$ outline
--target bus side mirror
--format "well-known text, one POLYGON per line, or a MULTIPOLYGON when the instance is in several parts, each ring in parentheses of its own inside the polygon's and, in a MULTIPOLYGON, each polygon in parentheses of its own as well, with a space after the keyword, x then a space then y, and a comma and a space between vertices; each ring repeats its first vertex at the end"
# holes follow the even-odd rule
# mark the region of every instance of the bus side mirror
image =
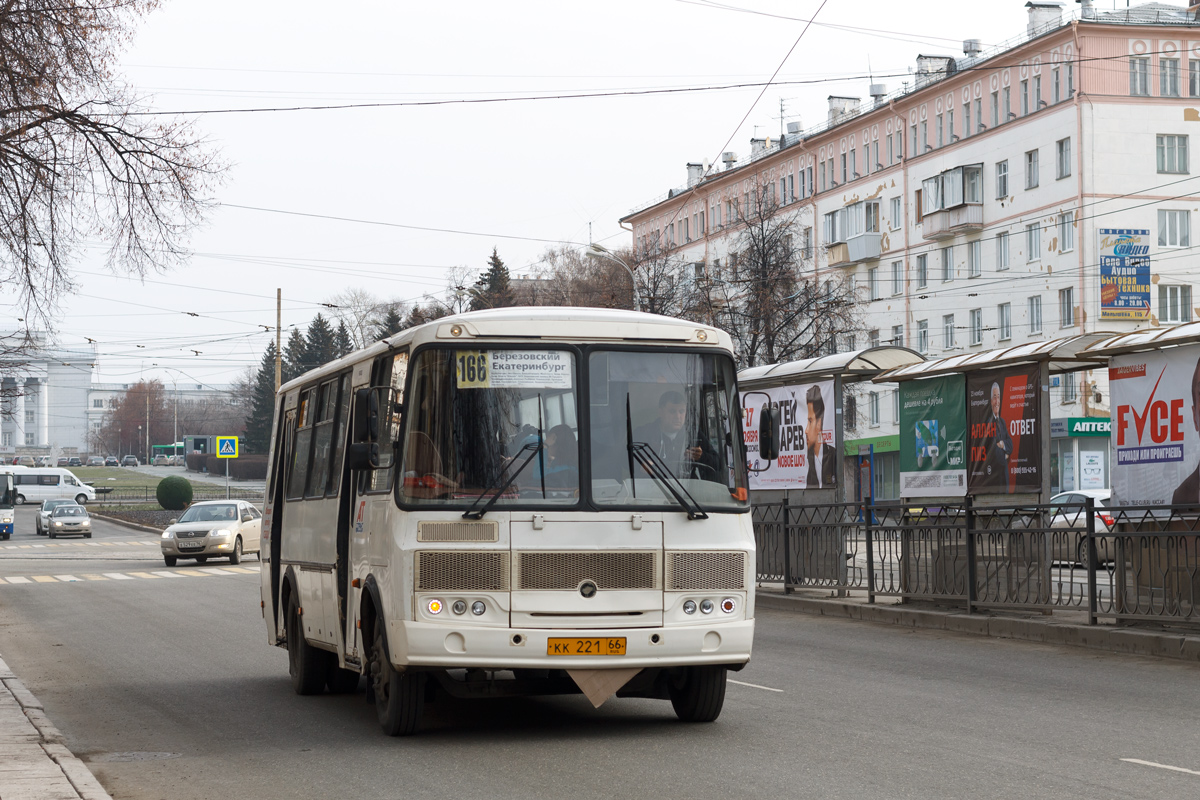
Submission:
POLYGON ((767 460, 774 460, 779 457, 780 441, 780 420, 778 404, 770 404, 763 407, 760 412, 759 435, 759 450, 760 458, 767 460))
POLYGON ((354 400, 353 442, 358 443, 377 442, 379 437, 379 402, 378 395, 372 388, 361 388, 355 391, 354 400))
POLYGON ((349 470, 362 470, 379 468, 380 464, 378 443, 360 443, 355 442, 350 445, 347 456, 349 470))

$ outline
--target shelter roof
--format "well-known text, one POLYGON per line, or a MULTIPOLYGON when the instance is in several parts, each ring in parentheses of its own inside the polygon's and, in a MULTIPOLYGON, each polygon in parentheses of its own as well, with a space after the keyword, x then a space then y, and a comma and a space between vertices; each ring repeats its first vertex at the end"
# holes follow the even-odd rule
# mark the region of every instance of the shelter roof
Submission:
POLYGON ((859 350, 788 362, 752 367, 740 371, 738 377, 740 385, 785 383, 805 379, 826 378, 835 376, 850 377, 856 380, 868 379, 881 372, 924 362, 924 357, 912 349, 891 345, 883 345, 859 350))
POLYGON ((959 354, 891 369, 874 377, 874 382, 891 382, 931 377, 945 374, 983 370, 1048 360, 1051 373, 1069 372, 1102 366, 1105 360, 1101 355, 1082 353, 1090 346, 1114 337, 1113 332, 1096 332, 1051 340, 1025 343, 1011 347, 959 354))
POLYGON ((1113 335, 1092 345, 1081 355, 1104 358, 1125 353, 1152 350, 1168 347, 1200 343, 1200 321, 1175 326, 1146 329, 1123 334, 1113 335))

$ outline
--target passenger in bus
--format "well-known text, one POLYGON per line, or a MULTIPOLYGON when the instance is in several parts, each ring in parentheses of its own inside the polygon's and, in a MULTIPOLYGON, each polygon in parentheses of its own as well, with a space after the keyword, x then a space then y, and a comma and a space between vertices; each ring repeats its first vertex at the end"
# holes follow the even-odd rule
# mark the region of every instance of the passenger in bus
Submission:
POLYGON ((569 488, 578 486, 578 447, 576 437, 572 429, 566 423, 552 427, 547 433, 546 442, 547 463, 545 473, 546 485, 558 488, 569 488))

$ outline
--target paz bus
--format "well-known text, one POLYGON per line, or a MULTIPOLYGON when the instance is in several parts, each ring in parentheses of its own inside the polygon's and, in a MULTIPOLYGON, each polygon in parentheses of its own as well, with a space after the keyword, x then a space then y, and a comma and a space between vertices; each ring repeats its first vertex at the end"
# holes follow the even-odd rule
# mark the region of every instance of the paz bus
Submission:
POLYGON ((755 562, 736 374, 729 335, 712 327, 636 312, 574 308, 508 308, 452 315, 402 332, 288 382, 277 392, 264 508, 261 597, 269 644, 287 648, 292 688, 300 695, 356 690, 362 677, 385 734, 406 735, 417 731, 425 702, 442 697, 486 697, 583 693, 597 707, 611 696, 665 699, 683 721, 713 721, 723 708, 727 673, 749 663, 753 636, 755 562))

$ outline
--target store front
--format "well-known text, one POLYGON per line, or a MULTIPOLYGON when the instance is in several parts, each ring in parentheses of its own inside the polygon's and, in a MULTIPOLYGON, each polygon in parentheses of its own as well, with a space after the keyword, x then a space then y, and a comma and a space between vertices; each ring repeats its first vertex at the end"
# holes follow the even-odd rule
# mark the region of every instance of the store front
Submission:
POLYGON ((1068 491, 1085 490, 1102 490, 1110 488, 1110 439, 1111 423, 1109 417, 1072 417, 1051 419, 1051 482, 1052 494, 1068 491))
POLYGON ((878 503, 899 499, 899 434, 888 435, 849 440, 844 441, 844 455, 847 461, 856 465, 855 500, 861 502, 864 498, 863 485, 871 483, 872 474, 874 488, 873 497, 878 503))

